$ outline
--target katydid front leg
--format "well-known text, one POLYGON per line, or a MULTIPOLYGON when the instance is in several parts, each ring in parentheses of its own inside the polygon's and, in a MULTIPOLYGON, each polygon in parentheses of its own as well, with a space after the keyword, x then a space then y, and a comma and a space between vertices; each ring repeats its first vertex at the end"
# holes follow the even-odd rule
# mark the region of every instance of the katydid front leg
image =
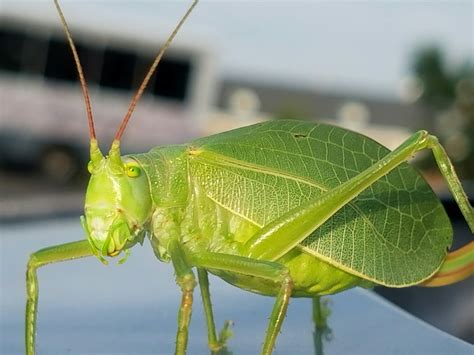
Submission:
POLYGON ((59 245, 42 249, 36 252, 31 255, 27 267, 26 282, 27 299, 25 321, 25 340, 26 354, 33 355, 35 351, 36 320, 37 316, 37 308, 39 289, 36 271, 38 268, 48 264, 76 259, 93 255, 89 242, 85 240, 73 242, 59 245))
POLYGON ((196 285, 196 280, 191 268, 186 259, 186 256, 178 240, 174 239, 169 242, 168 250, 174 267, 176 277, 176 281, 182 291, 182 298, 178 316, 178 327, 176 339, 176 344, 175 355, 182 355, 186 353, 187 344, 188 340, 189 326, 191 318, 193 298, 193 292, 196 285))
MULTIPOLYGON (((246 243, 246 247, 249 252, 248 256, 255 259, 276 260, 295 247, 343 207, 373 183, 394 169, 420 151, 426 149, 431 149, 448 186, 472 231, 474 232, 474 212, 449 159, 436 137, 430 135, 425 131, 418 131, 397 148, 372 166, 358 175, 335 188, 326 192, 315 200, 302 205, 292 210, 265 226, 246 243)), ((474 268, 467 273, 460 273, 448 281, 450 283, 462 280, 474 272, 474 268)), ((463 265, 459 263, 455 266, 461 270, 463 265)), ((473 241, 466 247, 472 247, 473 241)))

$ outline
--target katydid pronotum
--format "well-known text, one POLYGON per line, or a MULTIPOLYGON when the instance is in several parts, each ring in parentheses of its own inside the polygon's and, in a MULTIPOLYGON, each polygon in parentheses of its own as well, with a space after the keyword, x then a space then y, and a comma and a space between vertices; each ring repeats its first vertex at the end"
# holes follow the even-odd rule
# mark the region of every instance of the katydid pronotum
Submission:
POLYGON ((474 273, 474 242, 448 254, 452 239, 451 224, 439 200, 421 176, 405 161, 421 150, 431 150, 446 182, 470 228, 474 233, 474 212, 448 157, 436 138, 425 131, 417 132, 392 152, 363 135, 330 125, 296 121, 270 121, 195 140, 187 144, 157 147, 146 153, 120 156, 120 140, 135 107, 163 54, 198 1, 193 2, 159 53, 132 101, 107 155, 103 155, 98 147, 86 83, 70 32, 57 0, 54 0, 75 60, 86 105, 90 137, 90 160, 88 168, 91 175, 86 194, 82 223, 87 239, 46 248, 32 254, 27 267, 26 352, 34 355, 38 292, 37 269, 47 264, 93 256, 107 264, 106 258, 125 254, 121 262, 127 258, 130 248, 148 236, 157 259, 172 263, 182 295, 178 316, 175 354, 184 354, 186 350, 194 289, 197 284, 193 269, 197 269, 208 329, 208 342, 212 351, 224 346, 225 340, 217 337, 213 317, 208 282, 208 271, 243 290, 276 297, 262 348, 262 354, 272 354, 291 296, 312 298, 317 309, 320 295, 334 294, 356 286, 369 287, 383 285, 391 287, 424 286, 442 286, 460 281, 474 273))

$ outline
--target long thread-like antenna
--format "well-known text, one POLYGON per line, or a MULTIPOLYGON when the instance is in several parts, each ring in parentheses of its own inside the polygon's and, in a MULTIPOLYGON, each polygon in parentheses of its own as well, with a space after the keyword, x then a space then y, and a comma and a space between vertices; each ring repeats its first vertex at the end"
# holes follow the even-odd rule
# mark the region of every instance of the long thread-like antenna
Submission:
POLYGON ((126 114, 115 136, 115 141, 120 141, 122 135, 134 110, 136 105, 143 93, 148 83, 156 68, 163 56, 165 52, 178 32, 180 28, 194 8, 197 4, 199 0, 193 0, 193 2, 179 22, 174 30, 171 34, 168 39, 160 50, 144 79, 141 85, 133 98, 126 114))
POLYGON ((79 57, 70 32, 66 21, 59 4, 58 0, 54 0, 55 5, 58 12, 65 32, 73 55, 77 70, 80 81, 86 108, 88 120, 89 130, 89 136, 91 140, 96 140, 96 136, 91 105, 87 85, 84 77, 82 68, 79 57))

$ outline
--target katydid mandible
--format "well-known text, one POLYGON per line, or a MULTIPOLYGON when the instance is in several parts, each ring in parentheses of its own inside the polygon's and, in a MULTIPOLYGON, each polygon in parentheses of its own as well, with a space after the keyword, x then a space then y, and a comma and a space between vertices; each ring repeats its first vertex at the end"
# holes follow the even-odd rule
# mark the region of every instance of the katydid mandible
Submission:
POLYGON ((330 125, 296 121, 270 121, 195 140, 187 144, 157 147, 146 153, 121 156, 120 141, 131 114, 163 54, 198 1, 193 2, 159 53, 132 101, 107 155, 101 154, 96 137, 87 87, 77 53, 61 9, 55 1, 76 64, 87 110, 90 138, 90 160, 88 168, 91 175, 85 198, 84 215, 81 220, 87 239, 46 248, 32 254, 27 265, 27 296, 25 334, 27 354, 34 354, 38 292, 37 269, 48 264, 96 255, 106 265, 106 259, 124 254, 121 263, 127 258, 130 248, 148 237, 157 259, 173 264, 182 298, 179 310, 175 354, 184 354, 186 350, 194 289, 197 284, 193 269, 197 269, 207 323, 209 347, 215 351, 226 342, 216 336, 208 283, 208 271, 243 290, 276 297, 264 339, 262 354, 272 354, 291 297, 314 298, 343 291, 356 286, 369 287, 380 285, 394 287, 447 285, 465 279, 474 273, 474 241, 453 252, 448 252, 452 239, 452 227, 444 208, 427 183, 406 161, 421 150, 431 150, 446 182, 470 228, 474 234, 474 212, 448 157, 436 138, 425 131, 417 132, 393 151, 360 134, 330 125))

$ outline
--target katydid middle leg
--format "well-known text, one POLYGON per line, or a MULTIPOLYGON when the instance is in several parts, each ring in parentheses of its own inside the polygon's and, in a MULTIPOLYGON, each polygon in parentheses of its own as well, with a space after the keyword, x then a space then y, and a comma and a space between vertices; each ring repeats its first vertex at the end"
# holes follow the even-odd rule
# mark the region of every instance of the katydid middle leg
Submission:
POLYGON ((323 355, 323 334, 324 328, 326 324, 325 319, 320 318, 322 317, 321 308, 321 301, 320 297, 314 297, 312 300, 312 318, 314 325, 313 336, 315 355, 323 355))
POLYGON ((208 332, 208 343, 209 347, 212 351, 217 350, 220 348, 218 343, 215 326, 214 318, 210 296, 208 276, 207 271, 198 267, 198 277, 201 294, 208 332))
POLYGON ((311 201, 297 207, 265 226, 248 241, 245 246, 249 251, 249 257, 257 259, 276 260, 298 245, 311 233, 319 227, 338 211, 373 183, 390 172, 418 152, 425 149, 431 149, 450 190, 454 197, 471 229, 474 233, 474 212, 449 159, 436 137, 430 135, 425 131, 419 131, 406 140, 403 144, 370 167, 337 187, 322 194, 317 200, 311 201))
POLYGON ((213 312, 210 294, 208 276, 208 272, 201 268, 197 269, 198 274, 198 278, 201 294, 206 322, 208 333, 208 343, 209 347, 213 353, 218 353, 222 350, 225 351, 227 341, 232 335, 231 327, 232 323, 231 321, 226 321, 222 330, 220 332, 218 337, 217 335, 215 325, 213 312))
POLYGON ((171 240, 168 248, 175 272, 176 276, 176 283, 180 286, 182 293, 182 298, 178 314, 178 328, 176 338, 176 342, 175 355, 182 355, 186 353, 187 344, 188 340, 189 326, 191 318, 193 298, 193 294, 196 283, 195 277, 189 264, 183 249, 178 240, 171 240))
POLYGON ((193 265, 199 268, 224 271, 261 278, 275 283, 275 287, 279 289, 277 294, 275 303, 270 318, 262 350, 262 354, 271 354, 275 344, 277 336, 281 328, 287 310, 293 287, 293 283, 289 273, 286 267, 278 263, 251 259, 247 257, 219 253, 203 252, 202 253, 190 254, 189 257, 193 265))
POLYGON ((25 324, 25 338, 26 354, 33 355, 35 351, 36 320, 37 316, 37 308, 39 289, 36 271, 39 267, 49 264, 85 257, 93 255, 89 242, 87 240, 83 240, 50 247, 39 250, 31 255, 27 266, 26 279, 27 302, 26 307, 25 324))

